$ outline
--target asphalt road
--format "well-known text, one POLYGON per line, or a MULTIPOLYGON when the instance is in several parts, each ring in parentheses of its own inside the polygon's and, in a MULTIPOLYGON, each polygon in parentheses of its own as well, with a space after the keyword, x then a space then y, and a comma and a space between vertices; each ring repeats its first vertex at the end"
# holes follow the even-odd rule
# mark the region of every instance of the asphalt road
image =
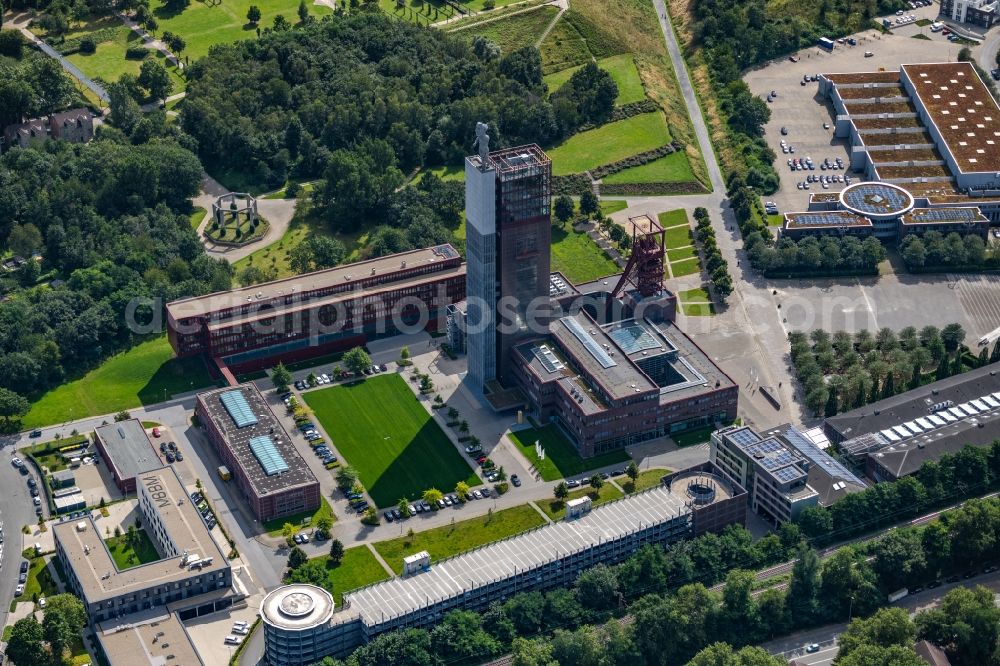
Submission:
POLYGON ((0 467, 0 485, 4 490, 0 497, 0 520, 3 524, 4 547, 0 565, 0 626, 6 626, 9 604, 13 597, 18 578, 17 576, 21 558, 20 554, 22 541, 21 527, 26 524, 32 524, 36 522, 33 503, 26 482, 27 477, 20 474, 9 461, 14 451, 12 447, 6 447, 9 451, 0 467))

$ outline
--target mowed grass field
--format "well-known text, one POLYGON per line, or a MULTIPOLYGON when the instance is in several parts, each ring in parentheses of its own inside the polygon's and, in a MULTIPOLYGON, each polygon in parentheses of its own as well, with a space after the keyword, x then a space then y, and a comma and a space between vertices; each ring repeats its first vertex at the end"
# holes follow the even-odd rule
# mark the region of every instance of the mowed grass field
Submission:
MULTIPOLYGON (((546 520, 530 505, 520 505, 466 520, 386 541, 375 543, 374 548, 397 574, 402 574, 403 556, 426 550, 431 556, 432 562, 511 536, 542 525, 546 520)), ((442 511, 455 511, 450 508, 442 511)))
POLYGON ((674 277, 681 277, 687 275, 696 273, 700 271, 700 266, 698 258, 685 259, 670 263, 670 268, 671 272, 674 277))
POLYGON ((582 172, 603 165, 612 163, 630 156, 657 148, 669 142, 671 137, 662 113, 653 112, 634 116, 625 120, 605 124, 597 128, 576 134, 547 152, 553 163, 553 175, 565 175, 582 172))
MULTIPOLYGON (((598 67, 608 72, 618 86, 617 105, 623 105, 645 99, 646 95, 632 54, 623 54, 596 61, 598 67)), ((550 74, 544 77, 550 92, 555 92, 571 78, 572 74, 579 70, 583 65, 579 65, 550 74)))
POLYGON ((434 487, 449 493, 460 480, 472 486, 479 485, 481 481, 441 429, 417 400, 400 375, 392 374, 368 378, 362 381, 305 393, 304 398, 345 460, 359 471, 360 479, 378 507, 394 506, 401 498, 416 499, 428 488, 434 487))
MULTIPOLYGON (((67 60, 76 66, 88 77, 111 83, 116 82, 123 73, 138 75, 142 61, 125 57, 127 47, 142 45, 140 37, 121 23, 116 17, 106 17, 95 21, 75 24, 64 38, 71 39, 93 35, 97 39, 101 39, 111 31, 111 38, 99 42, 93 54, 74 53, 66 56, 67 60)), ((180 92, 185 88, 186 82, 177 70, 157 51, 151 49, 147 59, 157 59, 165 66, 173 82, 173 92, 180 92)), ((54 47, 59 46, 50 41, 54 47)))
POLYGON ((200 358, 175 359, 166 336, 144 342, 129 350, 112 357, 103 364, 80 378, 66 383, 45 394, 34 404, 21 423, 25 430, 92 416, 113 413, 123 410, 160 402, 174 394, 216 385, 203 362, 200 358))
POLYGON ((342 604, 344 593, 367 585, 385 580, 389 578, 388 574, 368 548, 364 545, 346 549, 340 565, 334 566, 330 564, 328 554, 319 557, 327 566, 327 579, 323 587, 333 594, 336 605, 342 604))
POLYGON ((604 178, 603 182, 608 184, 631 183, 684 183, 696 180, 686 153, 678 151, 645 164, 620 171, 604 178))
POLYGON ((510 437, 521 452, 534 466, 546 482, 570 477, 591 470, 618 463, 626 463, 629 459, 628 453, 623 449, 585 459, 578 454, 573 446, 553 424, 542 428, 530 428, 512 432, 510 437), (539 441, 545 452, 545 460, 540 460, 535 451, 535 441, 539 441))
POLYGON ((552 270, 561 272, 575 284, 592 281, 598 278, 620 272, 619 268, 587 234, 559 227, 552 227, 551 260, 552 270))
MULTIPOLYGON (((158 34, 168 31, 181 35, 186 41, 186 49, 180 54, 193 60, 206 55, 212 45, 230 43, 243 39, 256 39, 256 28, 247 21, 247 13, 250 5, 257 5, 263 15, 258 25, 262 28, 273 26, 274 17, 281 13, 291 24, 298 23, 297 9, 299 3, 295 0, 222 0, 218 3, 200 1, 192 2, 182 11, 178 12, 167 8, 162 0, 154 0, 151 7, 159 25, 158 34)), ((333 13, 329 7, 306 2, 310 14, 319 17, 333 13)))
POLYGON ((508 54, 520 48, 534 45, 551 21, 558 13, 558 8, 546 4, 538 9, 494 21, 474 25, 466 29, 451 31, 456 35, 460 36, 470 41, 476 36, 482 36, 499 45, 503 54, 508 54))

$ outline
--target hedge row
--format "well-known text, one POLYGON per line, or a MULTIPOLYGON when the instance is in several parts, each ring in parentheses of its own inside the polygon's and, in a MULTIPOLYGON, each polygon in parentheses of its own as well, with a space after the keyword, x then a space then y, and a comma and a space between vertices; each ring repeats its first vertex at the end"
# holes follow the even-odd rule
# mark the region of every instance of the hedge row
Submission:
POLYGON ((580 173, 564 176, 554 176, 552 179, 552 191, 554 195, 581 195, 592 188, 591 181, 586 174, 580 173))
POLYGON ((588 123, 580 126, 577 131, 584 131, 596 128, 604 124, 625 120, 634 116, 646 113, 657 112, 661 108, 649 98, 619 106, 614 107, 611 115, 605 122, 600 124, 588 123))
POLYGON ((104 28, 82 36, 64 40, 58 47, 58 52, 62 55, 69 55, 78 52, 80 48, 81 41, 89 40, 96 44, 114 40, 116 32, 119 28, 114 27, 104 28))
POLYGON ((647 195, 651 196, 666 195, 701 194, 708 192, 699 181, 682 181, 678 182, 625 183, 621 184, 601 184, 601 195, 647 195))
POLYGON ((592 177, 599 180, 605 177, 629 168, 643 165, 661 158, 683 149, 682 145, 675 141, 671 143, 652 150, 637 154, 609 164, 600 166, 594 169, 590 170, 592 177))

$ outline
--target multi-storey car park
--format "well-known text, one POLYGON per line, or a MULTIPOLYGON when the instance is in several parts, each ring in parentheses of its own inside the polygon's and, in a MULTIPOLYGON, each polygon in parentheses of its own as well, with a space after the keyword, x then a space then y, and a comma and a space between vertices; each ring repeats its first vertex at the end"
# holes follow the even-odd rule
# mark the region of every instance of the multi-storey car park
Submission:
POLYGON ((229 469, 258 521, 262 522, 318 509, 321 499, 319 482, 297 451, 290 437, 273 413, 256 385, 250 383, 202 393, 197 396, 195 411, 200 424, 222 461, 229 469))
POLYGON ((939 460, 943 455, 956 453, 967 445, 987 446, 1000 437, 1000 364, 995 363, 902 393, 850 411, 826 418, 823 427, 830 440, 836 444, 845 458, 864 466, 866 475, 875 481, 893 481, 918 471, 924 462, 939 460))
POLYGON ((156 561, 122 570, 117 567, 102 537, 102 533, 92 517, 56 523, 52 528, 57 556, 63 564, 68 588, 82 600, 105 655, 113 666, 135 664, 136 654, 146 654, 152 663, 187 665, 201 662, 183 658, 194 653, 178 620, 227 609, 246 595, 234 589, 230 564, 190 500, 175 470, 168 466, 139 474, 136 481, 137 498, 143 527, 151 537, 161 558, 156 561), (177 635, 178 641, 161 641, 157 633, 168 630, 177 635))
POLYGON ((905 64, 896 72, 834 73, 819 75, 819 94, 830 100, 836 116, 834 136, 848 140, 850 169, 863 173, 863 182, 851 184, 838 195, 812 194, 806 211, 786 213, 782 233, 791 237, 837 234, 872 235, 886 241, 931 231, 979 235, 985 239, 990 225, 1000 224, 1000 108, 970 62, 905 64), (833 219, 829 214, 842 212, 846 216, 833 219))
POLYGON ((745 524, 747 491, 718 474, 710 462, 666 477, 658 487, 591 509, 584 501, 577 515, 432 564, 426 551, 405 557, 403 576, 346 593, 339 609, 327 591, 308 585, 288 585, 273 590, 261 603, 265 642, 265 659, 273 666, 287 666, 316 663, 326 656, 342 657, 379 634, 396 629, 424 626, 435 622, 452 609, 480 609, 514 594, 572 584, 581 571, 600 562, 612 563, 622 561, 644 544, 668 544, 710 530, 720 530, 729 524, 745 524))
POLYGON ((234 290, 175 301, 167 304, 168 337, 177 357, 201 355, 234 369, 244 370, 273 365, 277 359, 293 360, 362 344, 370 339, 395 333, 403 327, 436 329, 443 326, 445 307, 465 297, 466 270, 458 251, 447 244, 364 261, 234 290))

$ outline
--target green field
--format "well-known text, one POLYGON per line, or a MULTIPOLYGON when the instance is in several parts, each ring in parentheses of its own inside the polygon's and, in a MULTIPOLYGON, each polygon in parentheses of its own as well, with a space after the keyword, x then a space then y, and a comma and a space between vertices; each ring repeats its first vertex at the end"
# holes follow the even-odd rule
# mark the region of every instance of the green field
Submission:
POLYGON ((688 316, 710 316, 715 314, 715 306, 711 303, 681 303, 680 307, 683 313, 688 316))
POLYGON ((510 434, 511 439, 524 456, 528 458, 545 481, 550 481, 577 475, 587 471, 618 463, 623 463, 629 461, 629 454, 623 449, 585 459, 580 457, 572 445, 553 424, 542 428, 532 428, 515 431, 510 434), (545 460, 539 460, 534 448, 536 440, 540 441, 545 453, 545 460))
POLYGON ((197 230, 198 227, 204 219, 207 211, 203 208, 199 207, 194 207, 189 217, 189 221, 192 229, 197 230))
MULTIPOLYGON (((661 478, 672 471, 664 468, 653 468, 640 471, 634 483, 633 493, 638 492, 660 485, 661 478)), ((623 487, 631 481, 627 476, 623 475, 612 478, 614 481, 623 487)))
POLYGON ((600 202, 600 208, 601 212, 604 216, 608 216, 616 212, 626 209, 629 203, 625 200, 610 200, 602 199, 600 202))
POLYGON ((334 524, 337 519, 330 504, 325 498, 321 497, 321 502, 320 506, 316 511, 304 512, 271 520, 264 523, 264 528, 270 536, 280 536, 285 523, 290 523, 298 528, 302 528, 316 525, 318 520, 324 517, 329 517, 334 524))
POLYGON ((685 260, 695 258, 697 257, 697 253, 694 247, 689 245, 678 249, 671 249, 667 250, 667 255, 668 259, 671 263, 685 260))
POLYGON ((610 123, 572 136, 547 152, 553 163, 553 175, 564 175, 582 172, 602 165, 609 164, 639 153, 657 148, 670 141, 671 137, 662 114, 657 112, 636 115, 625 120, 610 123))
POLYGON ((430 554, 433 562, 525 531, 541 525, 545 522, 541 515, 529 505, 521 505, 421 532, 374 544, 374 548, 397 574, 402 574, 402 560, 404 556, 425 550, 430 554))
POLYGON ((508 54, 520 48, 534 45, 537 40, 558 12, 556 7, 546 4, 538 9, 482 24, 478 24, 462 30, 452 32, 470 41, 476 36, 482 36, 499 45, 503 54, 508 54))
POLYGON ((425 173, 431 173, 437 176, 443 181, 448 182, 452 181, 459 182, 464 182, 464 166, 460 165, 454 165, 450 166, 440 166, 422 170, 414 180, 414 184, 419 183, 425 173))
POLYGON ((670 263, 670 270, 674 277, 679 277, 699 272, 700 268, 699 260, 695 256, 695 258, 681 260, 676 262, 670 263))
POLYGON ((689 226, 685 225, 666 229, 665 243, 668 250, 672 248, 686 247, 693 243, 693 236, 689 226))
POLYGON ((699 287, 683 291, 677 292, 678 299, 684 302, 707 302, 712 300, 708 292, 703 288, 699 287))
MULTIPOLYGON (((608 72, 614 80, 618 87, 617 105, 624 105, 647 98, 632 55, 628 53, 596 61, 597 65, 608 72)), ((548 85, 550 92, 554 92, 569 80, 573 73, 580 69, 583 65, 579 65, 550 74, 543 78, 548 85)), ((546 41, 552 40, 552 32, 546 41)))
POLYGON ((58 593, 54 572, 59 564, 56 557, 47 563, 45 557, 32 557, 29 561, 29 569, 23 595, 17 599, 23 601, 33 599, 35 595, 42 597, 52 596, 58 593))
POLYGON ((689 223, 687 213, 684 209, 676 209, 659 213, 657 219, 662 227, 667 228, 682 225, 686 225, 689 223))
POLYGON ((779 227, 783 225, 784 216, 780 214, 767 214, 766 217, 767 225, 770 227, 779 227))
POLYGON ((135 547, 127 543, 127 536, 111 537, 104 540, 118 569, 123 570, 159 560, 160 557, 150 538, 144 529, 137 529, 136 533, 137 543, 135 547))
POLYGON ((687 156, 683 151, 678 151, 643 165, 628 168, 603 178, 604 183, 612 184, 633 183, 661 183, 688 182, 696 180, 687 156))
POLYGON ((333 566, 329 565, 329 556, 325 555, 318 558, 326 564, 327 570, 327 580, 322 586, 334 595, 335 602, 339 607, 342 603, 343 593, 374 583, 387 580, 389 576, 376 558, 365 545, 345 549, 341 565, 333 566))
POLYGON ((66 383, 48 392, 32 405, 30 412, 23 418, 22 427, 29 429, 98 415, 114 413, 121 410, 160 402, 174 394, 215 385, 201 358, 175 359, 171 348, 165 336, 142 343, 127 351, 114 356, 81 378, 66 383))
POLYGON ((394 506, 401 498, 416 499, 428 488, 435 487, 444 492, 450 492, 460 480, 473 486, 482 482, 441 429, 417 400, 400 375, 392 374, 369 378, 352 384, 334 386, 304 394, 304 398, 347 463, 355 467, 374 502, 380 507, 394 506))
MULTIPOLYGON (((606 481, 598 491, 589 487, 571 491, 567 497, 567 501, 588 495, 592 501, 594 507, 606 502, 623 497, 623 492, 606 481)), ((553 520, 558 520, 564 517, 566 512, 565 501, 552 499, 550 500, 541 500, 535 503, 553 520)))
MULTIPOLYGON (((230 43, 243 39, 256 39, 256 28, 247 21, 247 12, 251 4, 258 6, 262 14, 259 28, 271 27, 275 16, 282 14, 293 24, 298 22, 297 12, 298 4, 297 0, 223 0, 219 2, 193 2, 180 12, 167 8, 162 0, 155 0, 150 6, 159 25, 158 32, 168 31, 178 34, 186 40, 186 49, 180 54, 193 60, 205 56, 212 45, 230 43)), ((307 2, 309 13, 317 17, 332 14, 332 10, 328 7, 307 2)))
POLYGON ((551 270, 562 272, 572 283, 578 284, 620 272, 619 268, 587 234, 553 226, 552 230, 551 263, 551 270))
MULTIPOLYGON (((128 59, 124 56, 128 47, 142 44, 139 36, 122 24, 117 18, 107 17, 94 21, 76 25, 65 36, 67 40, 90 35, 100 38, 108 33, 96 35, 99 31, 108 30, 112 31, 111 39, 98 43, 95 52, 91 54, 74 53, 66 56, 67 60, 75 65, 87 76, 110 83, 117 81, 120 76, 126 73, 138 75, 142 60, 128 59)), ((168 63, 161 54, 151 49, 150 58, 158 59, 164 64, 174 83, 174 93, 184 89, 186 82, 174 67, 168 63)))

